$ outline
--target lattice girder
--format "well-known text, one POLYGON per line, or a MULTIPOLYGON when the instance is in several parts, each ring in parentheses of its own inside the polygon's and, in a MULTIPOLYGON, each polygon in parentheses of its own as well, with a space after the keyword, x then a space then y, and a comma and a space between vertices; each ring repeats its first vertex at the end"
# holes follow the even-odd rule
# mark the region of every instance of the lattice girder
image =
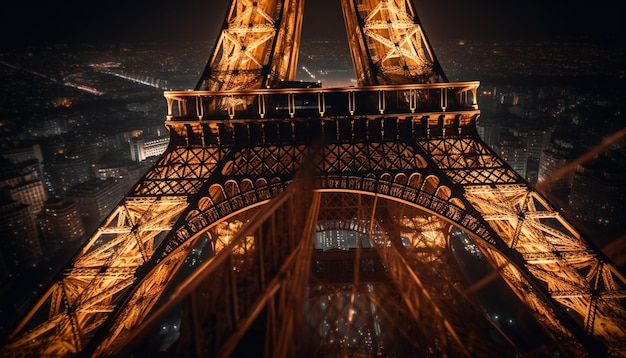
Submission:
MULTIPOLYGON (((196 88, 204 90, 227 90, 274 87, 284 80, 290 81, 295 79, 302 21, 300 14, 304 8, 304 0, 277 1, 273 0, 233 0, 223 28, 215 46, 207 68, 196 88)), ((412 2, 406 0, 394 1, 366 0, 341 0, 346 22, 347 33, 352 34, 355 29, 358 35, 349 35, 356 72, 369 74, 359 78, 359 85, 411 83, 428 83, 441 81, 445 77, 415 17, 415 12, 412 2), (371 60, 363 60, 364 56, 371 60)))
MULTIPOLYGON (((567 221, 527 186, 523 185, 514 188, 509 185, 504 185, 501 191, 497 186, 466 187, 466 196, 485 217, 490 218, 489 223, 509 245, 524 256, 526 265, 533 276, 545 285, 550 296, 568 310, 579 321, 584 321, 584 330, 590 335, 601 338, 611 347, 624 338, 626 326, 623 289, 626 285, 623 275, 599 252, 594 250, 570 225, 560 225, 567 221), (606 265, 608 273, 601 270, 606 265), (530 196, 533 200, 527 201, 526 196, 530 196), (503 211, 509 215, 501 215, 503 211)), ((519 276, 509 274, 510 286, 520 286, 519 276)), ((547 312, 549 308, 545 307, 539 311, 547 312)))
POLYGON ((357 6, 360 11, 366 11, 369 6, 373 7, 369 13, 365 16, 363 29, 368 41, 372 59, 380 72, 380 76, 386 80, 380 84, 397 81, 400 77, 404 82, 408 79, 419 79, 424 83, 430 82, 433 71, 433 65, 434 59, 426 46, 420 26, 414 22, 414 18, 406 10, 410 6, 408 1, 377 1, 372 4, 365 5, 366 0, 357 6))
MULTIPOLYGON (((228 152, 224 149, 213 147, 200 147, 196 148, 180 147, 174 147, 167 151, 138 183, 134 186, 133 193, 139 196, 162 195, 191 195, 198 191, 206 179, 213 171, 217 162, 228 152)), ((186 136, 183 130, 181 136, 186 136)), ((175 142, 172 146, 176 146, 175 142)))
MULTIPOLYGON (((558 221, 559 216, 544 203, 526 201, 529 188, 523 184, 510 182, 513 174, 507 175, 504 183, 499 183, 500 177, 491 177, 492 185, 465 185, 460 189, 455 170, 465 170, 465 166, 492 165, 493 161, 474 161, 459 166, 459 161, 436 160, 440 156, 430 156, 429 150, 440 146, 424 146, 422 141, 412 143, 405 138, 399 141, 331 142, 319 148, 320 159, 316 167, 315 185, 319 190, 342 192, 368 193, 416 205, 471 233, 478 240, 484 242, 483 249, 521 254, 517 260, 514 254, 500 263, 510 268, 502 274, 513 284, 528 288, 520 296, 546 318, 556 332, 568 332, 571 325, 563 323, 549 303, 550 292, 580 292, 577 297, 564 299, 560 293, 551 299, 573 309, 584 318, 592 308, 593 321, 611 325, 610 330, 595 330, 589 334, 619 336, 620 316, 623 307, 618 302, 624 278, 599 273, 587 278, 579 274, 598 262, 597 256, 591 253, 577 233, 570 233, 562 226, 548 225, 546 220, 558 221), (598 288, 613 287, 602 300, 592 300, 587 293, 597 276, 602 284, 598 288), (546 283, 546 291, 537 296, 535 284, 526 283, 529 279, 546 283), (516 246, 512 248, 513 237, 521 217, 523 221, 516 246), (568 247, 568 253, 555 255, 556 259, 546 260, 545 256, 568 247), (520 261, 524 254, 534 255, 535 261, 520 261), (515 273, 526 265, 531 265, 522 275, 515 273), (538 254, 545 255, 540 262, 536 260, 538 254), (513 258, 514 266, 506 261, 513 258), (573 251, 572 244, 580 244, 573 251)), ((93 301, 110 310, 118 299, 115 293, 134 292, 127 300, 133 304, 95 314, 90 330, 105 321, 110 330, 104 347, 114 345, 126 339, 129 330, 143 322, 182 264, 199 236, 210 227, 232 215, 261 205, 286 189, 308 154, 308 145, 268 144, 262 146, 251 143, 249 147, 223 146, 219 150, 205 149, 211 162, 201 173, 212 173, 193 194, 193 200, 177 199, 166 205, 154 199, 128 198, 126 208, 115 211, 116 219, 108 220, 110 239, 100 247, 94 243, 107 232, 107 226, 100 231, 83 252, 92 255, 100 267, 109 267, 106 278, 96 271, 93 278, 83 279, 87 271, 77 271, 77 280, 68 275, 67 282, 74 292, 83 292, 86 311, 93 301), (139 281, 131 282, 115 275, 112 268, 132 263, 137 269, 144 256, 150 258, 139 281), (155 237, 150 229, 163 229, 176 217, 180 217, 158 247, 151 246, 155 237), (98 297, 98 290, 107 292, 102 302, 98 297), (136 235, 148 239, 142 246, 136 235), (80 287, 93 284, 93 289, 88 290, 80 287)), ((434 143, 464 143, 469 147, 486 149, 480 145, 471 144, 468 137, 449 134, 443 140, 433 139, 434 143)), ((511 171, 504 165, 496 162, 506 173, 511 171)), ((89 255, 75 262, 89 262, 89 255)), ((169 150, 182 153, 181 147, 169 150)))
MULTIPOLYGON (((185 220, 180 227, 170 233, 170 239, 166 239, 167 244, 158 250, 154 256, 152 274, 146 275, 141 283, 135 283, 135 298, 130 300, 134 304, 125 306, 128 311, 115 314, 122 320, 111 327, 124 327, 133 327, 141 322, 176 271, 197 236, 207 227, 231 214, 261 204, 284 189, 290 183, 284 179, 293 177, 305 155, 305 147, 277 146, 269 147, 253 147, 250 152, 244 147, 234 155, 226 155, 222 161, 216 165, 215 172, 220 173, 205 182, 204 189, 199 191, 197 195, 209 192, 208 188, 213 187, 213 183, 228 182, 224 175, 240 178, 246 175, 256 176, 255 182, 263 185, 248 192, 243 193, 235 191, 233 197, 228 197, 225 190, 216 191, 217 197, 207 197, 213 204, 193 218, 184 213, 185 220), (275 165, 266 165, 271 160, 275 160, 275 165), (283 168, 281 162, 290 165, 283 168), (158 272, 168 272, 164 276, 158 272)), ((476 232, 482 232, 483 237, 490 237, 488 230, 480 230, 477 218, 464 212, 462 208, 450 203, 448 197, 437 198, 433 193, 449 191, 438 191, 437 186, 442 187, 439 180, 434 181, 426 179, 433 175, 427 172, 429 168, 422 168, 426 163, 425 159, 416 154, 411 154, 411 147, 397 143, 372 143, 367 146, 328 145, 322 152, 321 157, 325 158, 317 168, 322 172, 327 172, 326 176, 319 179, 315 185, 332 190, 345 190, 349 187, 356 191, 372 191, 388 196, 393 196, 417 200, 434 212, 445 211, 446 215, 473 227, 476 232), (412 188, 402 184, 415 173, 403 168, 413 168, 424 169, 417 173, 425 180, 416 181, 424 187, 412 188), (378 178, 353 172, 357 167, 361 172, 371 174, 386 169, 378 178), (340 163, 356 163, 356 157, 361 163, 354 167, 347 167, 340 163), (335 153, 336 159, 328 161, 327 153, 335 153), (352 176, 340 175, 332 175, 335 171, 339 174, 345 171, 352 176)), ((187 208, 188 212, 196 211, 193 204, 187 208)), ((114 340, 119 333, 114 333, 110 339, 114 340)), ((196 198, 194 202, 200 202, 204 200, 196 198)), ((456 198, 456 202, 462 202, 461 198, 456 198)), ((243 186, 243 182, 239 182, 239 186, 243 186)))
POLYGON ((284 80, 290 81, 295 79, 302 19, 300 15, 304 5, 304 0, 288 0, 284 1, 270 0, 233 0, 226 21, 226 25, 221 32, 206 70, 198 84, 196 89, 215 90, 228 90, 258 88, 273 86, 284 80))
POLYGON ((481 141, 477 141, 475 135, 458 136, 453 133, 447 135, 445 127, 439 138, 430 137, 426 140, 419 143, 432 159, 454 182, 462 185, 477 184, 505 183, 518 184, 522 179, 501 159, 481 141))
MULTIPOLYGON (((30 316, 40 312, 48 312, 48 319, 41 323, 23 321, 16 332, 27 324, 32 327, 25 337, 31 337, 32 343, 26 341, 22 338, 13 343, 17 349, 34 350, 45 356, 64 356, 82 351, 95 333, 114 310, 123 293, 136 279, 136 270, 145 263, 154 250, 154 238, 158 233, 169 231, 174 220, 187 204, 185 198, 175 197, 161 198, 137 198, 129 197, 104 220, 102 229, 96 231, 90 239, 83 247, 59 282, 51 287, 31 310, 30 316)), ((6 347, 11 350, 12 343, 6 347)))

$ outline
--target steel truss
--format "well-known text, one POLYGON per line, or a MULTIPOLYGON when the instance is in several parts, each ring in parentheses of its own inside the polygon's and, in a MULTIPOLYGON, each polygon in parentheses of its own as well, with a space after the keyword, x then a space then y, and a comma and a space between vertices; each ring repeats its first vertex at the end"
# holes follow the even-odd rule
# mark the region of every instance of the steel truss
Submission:
POLYGON ((499 328, 484 316, 455 269, 449 246, 455 229, 465 232, 515 293, 542 324, 556 351, 569 355, 605 354, 626 357, 626 277, 556 210, 480 140, 474 126, 477 118, 476 82, 448 83, 424 36, 411 2, 400 0, 342 0, 342 4, 359 87, 336 89, 276 89, 277 82, 294 79, 299 45, 302 0, 233 0, 220 37, 196 91, 166 92, 171 146, 87 241, 63 273, 15 328, 1 353, 6 356, 66 356, 79 355, 108 356, 132 350, 146 332, 178 309, 183 310, 179 342, 170 349, 195 355, 231 353, 250 338, 244 333, 262 326, 265 355, 285 356, 301 349, 331 355, 350 352, 356 355, 433 353, 444 355, 485 355, 507 349, 520 350, 511 339, 508 347, 490 346, 482 333, 499 328), (338 227, 370 237, 373 247, 330 253, 310 250, 312 234, 338 227), (345 313, 355 314, 360 324, 346 323, 345 313), (292 328, 301 326, 318 335, 304 334, 292 328))

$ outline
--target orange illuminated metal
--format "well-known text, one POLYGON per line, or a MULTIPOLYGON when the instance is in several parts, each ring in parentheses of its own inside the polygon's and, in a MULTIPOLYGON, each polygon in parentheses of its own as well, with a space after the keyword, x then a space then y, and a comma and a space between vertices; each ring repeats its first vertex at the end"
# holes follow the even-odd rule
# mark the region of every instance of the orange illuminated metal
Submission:
MULTIPOLYGON (((360 312, 372 327, 385 319, 372 313, 388 309, 409 314, 388 314, 386 321, 418 325, 426 315, 437 333, 421 342, 428 349, 444 348, 452 355, 472 355, 463 329, 471 329, 450 299, 454 273, 445 257, 453 227, 468 234, 510 287, 541 322, 558 347, 568 353, 584 354, 597 348, 615 356, 626 356, 626 277, 537 192, 482 142, 476 131, 478 82, 448 83, 419 25, 411 0, 341 0, 359 87, 343 88, 275 88, 278 82, 295 78, 303 4, 302 0, 232 0, 222 33, 195 91, 165 92, 170 147, 134 187, 76 255, 59 280, 53 284, 14 329, 2 351, 4 355, 69 356, 79 355, 112 356, 130 348, 140 334, 182 295, 187 301, 184 339, 193 341, 194 354, 230 352, 263 308, 268 316, 267 342, 278 352, 294 353, 298 324, 303 322, 289 302, 301 303, 302 287, 312 287, 325 294, 309 298, 325 308, 331 300, 341 312, 360 312), (376 252, 364 254, 370 264, 379 256, 391 284, 365 283, 357 274, 353 290, 326 294, 301 263, 311 261, 309 241, 315 219, 369 223, 369 230, 353 229, 373 239, 376 252), (188 267, 193 255, 201 249, 211 253, 196 272, 188 267), (296 181, 306 162, 310 181, 296 181), (357 297, 367 297, 368 305, 359 305, 357 297), (197 301, 210 298, 217 306, 197 301)), ((395 328, 411 342, 410 325, 397 324, 395 328)), ((323 343, 337 350, 336 336, 325 334, 323 343)), ((353 250, 356 264, 361 262, 360 250, 353 250)), ((368 331, 367 337, 388 338, 368 331)))

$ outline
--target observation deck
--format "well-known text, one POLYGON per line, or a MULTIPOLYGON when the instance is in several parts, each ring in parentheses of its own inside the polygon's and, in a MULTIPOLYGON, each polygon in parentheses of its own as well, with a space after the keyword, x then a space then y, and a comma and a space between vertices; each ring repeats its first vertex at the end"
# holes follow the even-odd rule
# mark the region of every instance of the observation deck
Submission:
POLYGON ((421 84, 385 85, 354 87, 325 88, 321 87, 297 88, 279 88, 233 91, 173 91, 163 92, 167 102, 167 120, 177 122, 218 121, 242 121, 299 118, 345 117, 352 116, 378 118, 382 116, 404 116, 420 113, 453 113, 478 111, 477 98, 478 81, 465 82, 421 84))

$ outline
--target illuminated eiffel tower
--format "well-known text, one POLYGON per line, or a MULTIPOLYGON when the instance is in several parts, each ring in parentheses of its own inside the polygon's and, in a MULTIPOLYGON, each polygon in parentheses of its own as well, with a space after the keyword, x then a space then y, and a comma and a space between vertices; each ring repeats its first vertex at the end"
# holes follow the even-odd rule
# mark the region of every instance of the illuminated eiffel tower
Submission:
MULTIPOLYGON (((195 91, 165 91, 170 148, 131 190, 74 257, 70 265, 16 326, 2 350, 4 356, 112 356, 160 354, 167 356, 228 356, 246 352, 275 357, 310 356, 511 356, 542 351, 567 356, 605 355, 626 356, 626 277, 537 192, 482 142, 476 132, 478 82, 448 82, 425 36, 411 0, 341 0, 358 86, 326 89, 315 84, 295 82, 304 0, 232 0, 221 34, 195 91), (507 290, 491 292, 512 307, 516 303, 535 320, 542 343, 526 350, 520 340, 475 292, 497 281, 507 290), (491 269, 484 276, 469 277, 482 264, 491 269)), ((519 329, 523 325, 519 316, 509 322, 519 329)))

